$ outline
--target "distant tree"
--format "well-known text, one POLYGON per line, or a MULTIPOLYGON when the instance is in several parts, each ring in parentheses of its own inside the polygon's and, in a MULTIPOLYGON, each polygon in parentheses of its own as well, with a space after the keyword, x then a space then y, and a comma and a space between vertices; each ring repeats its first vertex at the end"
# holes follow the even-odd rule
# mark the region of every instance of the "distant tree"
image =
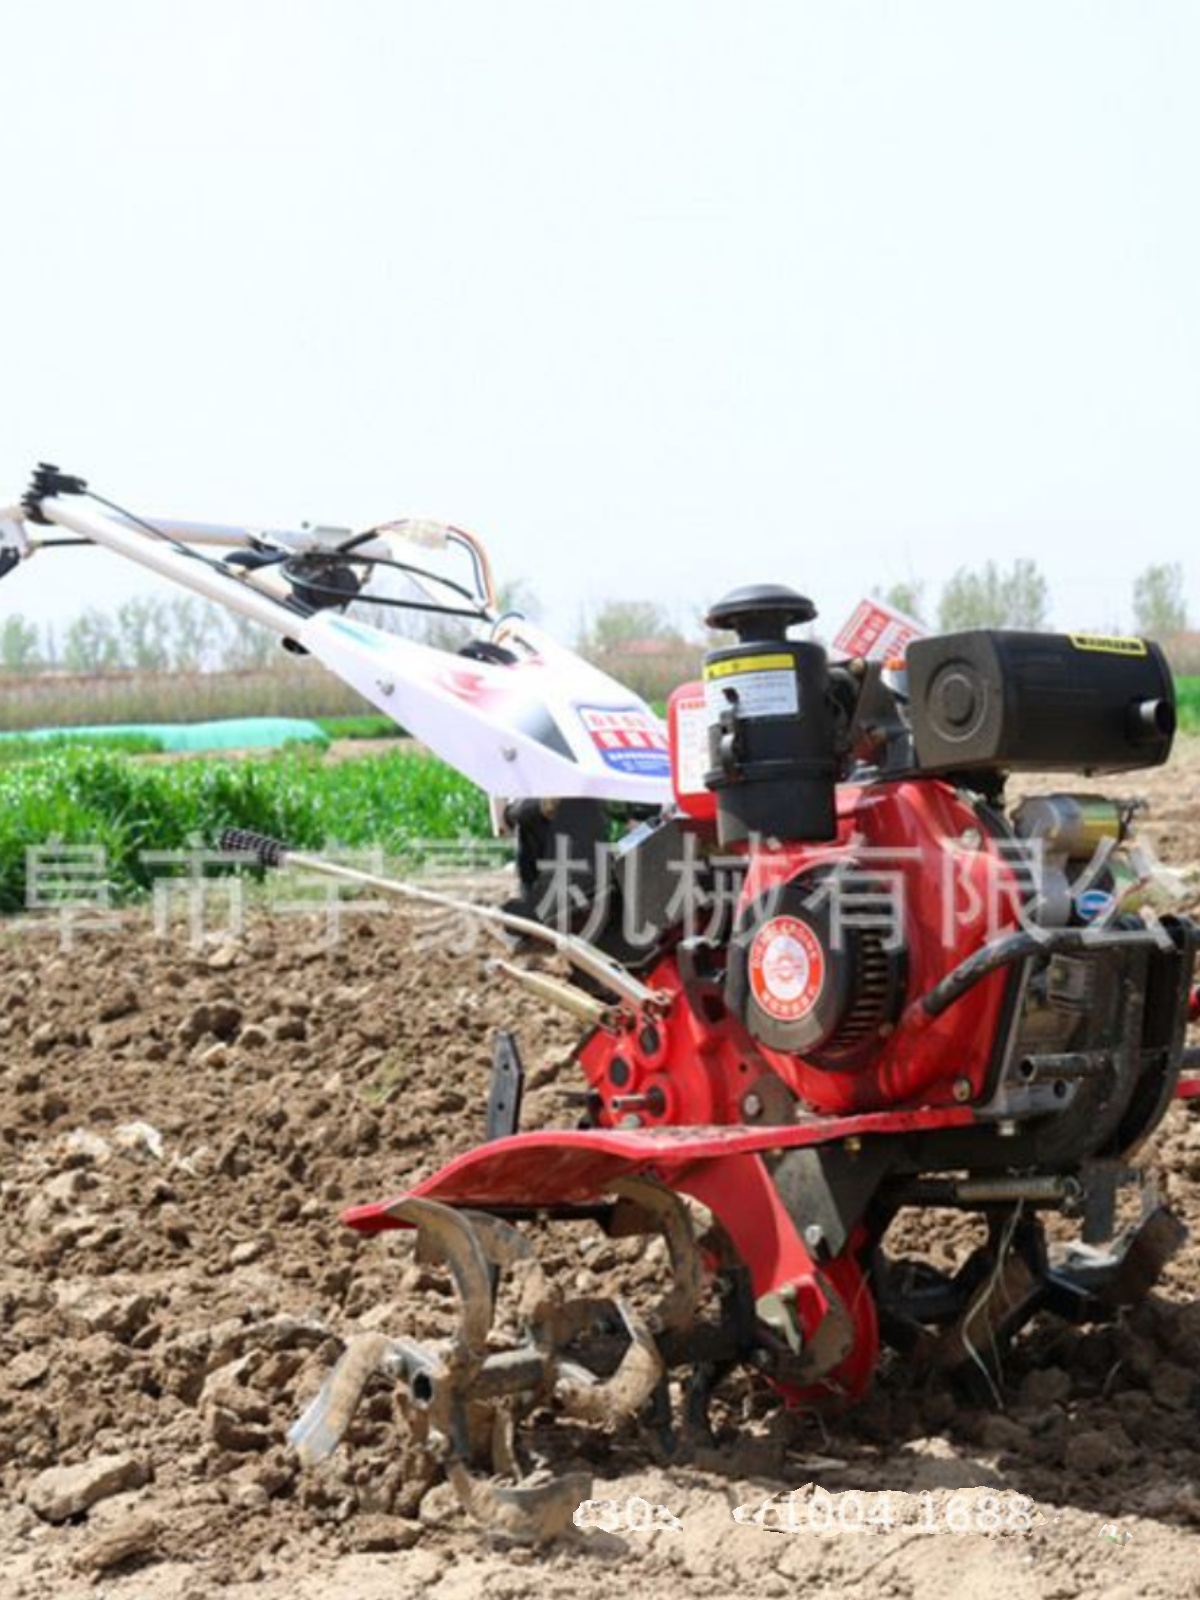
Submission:
POLYGON ((1156 638, 1168 637, 1185 632, 1188 625, 1183 569, 1180 563, 1149 565, 1135 580, 1133 603, 1135 620, 1139 633, 1156 638))
POLYGON ((983 627, 1008 627, 1038 630, 1046 628, 1049 612, 1049 593, 1046 581, 1035 561, 1018 558, 1006 572, 990 560, 980 570, 960 569, 946 585, 939 602, 938 619, 942 632, 983 627))
POLYGON ((32 671, 42 664, 37 627, 20 613, 14 613, 5 618, 0 627, 0 667, 7 671, 19 673, 32 671))
POLYGON ((925 624, 924 603, 925 584, 918 580, 910 580, 897 582, 885 587, 876 588, 874 592, 876 598, 911 617, 915 621, 925 624))
POLYGON ((214 629, 219 640, 225 614, 215 607, 192 597, 177 597, 169 601, 170 669, 179 672, 201 671, 220 650, 214 650, 214 629))
POLYGON ((535 622, 542 616, 543 609, 541 602, 528 580, 517 576, 499 585, 497 589, 497 600, 500 613, 515 612, 529 620, 535 622))
POLYGON ((171 656, 170 643, 171 617, 169 607, 162 599, 141 597, 127 600, 117 608, 116 617, 122 664, 140 671, 163 671, 169 667, 171 656))
POLYGON ((1002 590, 1010 626, 1034 630, 1043 630, 1049 625, 1050 597, 1048 583, 1035 561, 1025 559, 1015 561, 1006 577, 1002 581, 1002 590))
POLYGON ((656 639, 671 643, 681 643, 681 636, 671 623, 663 607, 652 601, 608 601, 603 604, 581 637, 580 644, 584 651, 599 653, 615 650, 635 640, 656 639))
POLYGON ((66 628, 63 639, 63 663, 69 670, 82 673, 109 671, 121 665, 121 652, 118 634, 111 618, 94 608, 89 608, 73 620, 66 628))
POLYGON ((278 637, 272 630, 237 613, 229 612, 222 618, 221 665, 233 670, 261 670, 273 662, 279 647, 278 637))

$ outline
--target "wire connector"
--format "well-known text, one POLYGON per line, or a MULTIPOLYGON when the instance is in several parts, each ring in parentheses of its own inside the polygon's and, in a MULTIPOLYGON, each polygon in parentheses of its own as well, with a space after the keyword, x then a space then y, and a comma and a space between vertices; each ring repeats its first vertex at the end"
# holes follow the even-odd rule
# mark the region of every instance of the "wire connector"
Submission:
POLYGON ((28 489, 22 501, 22 506, 29 520, 42 525, 49 525, 49 521, 42 512, 41 503, 44 499, 58 495, 87 494, 87 483, 84 478, 63 473, 55 464, 43 462, 38 464, 28 489))

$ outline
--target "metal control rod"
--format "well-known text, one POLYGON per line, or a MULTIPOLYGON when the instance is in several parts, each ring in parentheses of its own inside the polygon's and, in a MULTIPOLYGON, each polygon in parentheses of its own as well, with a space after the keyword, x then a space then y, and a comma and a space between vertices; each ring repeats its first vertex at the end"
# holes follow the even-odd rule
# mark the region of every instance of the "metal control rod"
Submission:
POLYGON ((308 853, 290 850, 281 842, 264 835, 239 829, 226 829, 219 838, 221 851, 249 857, 265 867, 276 868, 293 867, 413 901, 462 913, 546 945, 632 1007, 660 1010, 670 1004, 669 994, 648 988, 589 942, 495 907, 483 906, 400 880, 356 870, 308 853))

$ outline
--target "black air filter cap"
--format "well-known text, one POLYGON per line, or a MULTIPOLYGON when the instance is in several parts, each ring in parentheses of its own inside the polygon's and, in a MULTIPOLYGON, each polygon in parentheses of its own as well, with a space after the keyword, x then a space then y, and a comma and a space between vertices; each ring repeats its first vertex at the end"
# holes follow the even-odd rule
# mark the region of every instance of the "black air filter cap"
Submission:
POLYGON ((712 628, 734 631, 742 641, 784 639, 789 626, 810 622, 817 617, 817 609, 811 600, 785 585, 755 584, 738 587, 712 606, 706 618, 706 625, 712 628))

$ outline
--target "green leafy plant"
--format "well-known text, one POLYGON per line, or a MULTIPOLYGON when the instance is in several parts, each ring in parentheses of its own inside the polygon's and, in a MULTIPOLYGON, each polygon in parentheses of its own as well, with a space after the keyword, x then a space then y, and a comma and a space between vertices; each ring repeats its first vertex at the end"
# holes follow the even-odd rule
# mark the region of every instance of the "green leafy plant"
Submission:
POLYGON ((60 748, 38 759, 0 766, 0 912, 14 912, 26 907, 26 852, 51 840, 102 847, 115 899, 148 890, 156 868, 142 859, 143 852, 183 850, 198 842, 212 848, 226 827, 241 827, 279 837, 298 849, 379 847, 386 857, 413 861, 425 842, 487 838, 490 832, 487 803, 480 791, 442 763, 417 750, 392 750, 363 760, 324 763, 320 751, 292 749, 259 761, 202 760, 146 765, 105 752, 60 748))

